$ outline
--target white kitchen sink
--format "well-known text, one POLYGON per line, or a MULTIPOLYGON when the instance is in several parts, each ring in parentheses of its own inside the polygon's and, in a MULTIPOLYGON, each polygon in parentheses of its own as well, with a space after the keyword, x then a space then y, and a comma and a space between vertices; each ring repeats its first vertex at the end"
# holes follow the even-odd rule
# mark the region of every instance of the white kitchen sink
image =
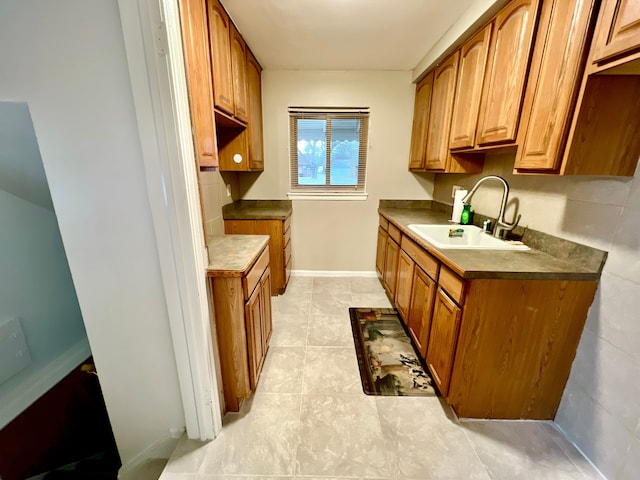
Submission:
POLYGON ((435 247, 445 249, 470 249, 493 250, 529 250, 529 247, 520 243, 511 243, 494 237, 490 234, 486 233, 479 227, 472 225, 454 225, 411 224, 407 227, 417 234, 435 247), (459 236, 461 229, 463 234, 459 236))

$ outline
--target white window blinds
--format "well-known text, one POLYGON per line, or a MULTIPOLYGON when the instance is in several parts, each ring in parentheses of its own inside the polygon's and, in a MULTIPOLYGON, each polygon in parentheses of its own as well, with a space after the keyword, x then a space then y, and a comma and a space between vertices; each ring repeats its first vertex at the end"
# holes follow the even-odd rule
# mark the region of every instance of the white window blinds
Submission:
POLYGON ((291 191, 317 194, 354 193, 365 192, 369 115, 369 108, 337 108, 289 107, 290 125, 290 169, 291 191))

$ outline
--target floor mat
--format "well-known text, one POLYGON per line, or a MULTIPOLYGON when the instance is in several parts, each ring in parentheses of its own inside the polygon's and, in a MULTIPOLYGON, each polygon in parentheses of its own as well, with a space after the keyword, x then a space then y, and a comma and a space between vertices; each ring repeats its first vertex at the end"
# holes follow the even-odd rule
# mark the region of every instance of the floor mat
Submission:
POLYGON ((370 395, 403 396, 434 396, 439 394, 434 387, 434 382, 414 348, 395 309, 385 308, 349 308, 352 329, 364 393, 370 395))

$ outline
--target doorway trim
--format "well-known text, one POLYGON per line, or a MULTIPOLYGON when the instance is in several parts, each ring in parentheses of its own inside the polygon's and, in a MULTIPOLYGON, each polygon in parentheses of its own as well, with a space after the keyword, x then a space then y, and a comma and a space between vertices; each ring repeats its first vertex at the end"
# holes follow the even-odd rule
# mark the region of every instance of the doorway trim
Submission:
POLYGON ((202 223, 197 172, 191 128, 177 0, 118 0, 124 40, 147 182, 147 186, 159 257, 188 437, 193 439, 208 440, 215 438, 223 428, 219 393, 213 349, 206 278, 207 256, 202 223))

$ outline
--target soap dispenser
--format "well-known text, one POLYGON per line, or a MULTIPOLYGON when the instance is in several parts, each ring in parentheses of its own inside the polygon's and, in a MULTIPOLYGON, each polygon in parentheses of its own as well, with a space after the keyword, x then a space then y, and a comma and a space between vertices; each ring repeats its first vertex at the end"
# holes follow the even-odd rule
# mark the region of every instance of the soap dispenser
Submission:
POLYGON ((471 205, 467 204, 465 204, 463 208, 460 220, 461 225, 467 225, 472 223, 473 217, 473 213, 471 210, 471 205))

